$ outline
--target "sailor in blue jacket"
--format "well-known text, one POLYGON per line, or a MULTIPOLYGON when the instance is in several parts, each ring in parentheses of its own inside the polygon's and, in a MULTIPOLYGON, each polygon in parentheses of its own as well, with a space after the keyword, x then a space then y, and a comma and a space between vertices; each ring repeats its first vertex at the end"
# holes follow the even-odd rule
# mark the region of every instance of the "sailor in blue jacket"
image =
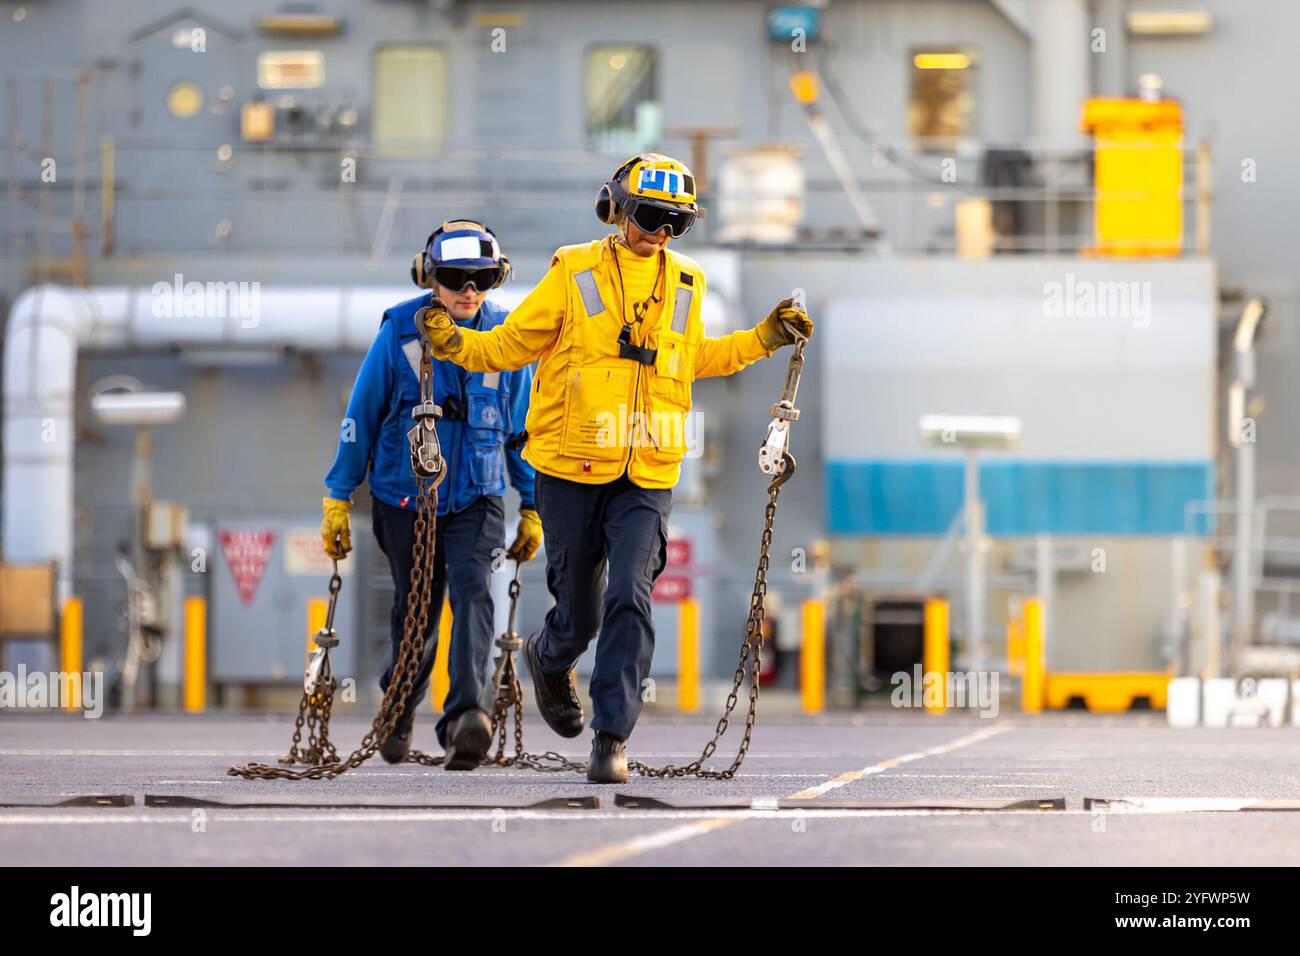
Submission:
MULTIPOLYGON (((450 691, 435 731, 447 754, 446 769, 474 769, 490 745, 491 723, 485 709, 485 673, 493 630, 493 605, 489 590, 494 557, 504 547, 504 496, 506 473, 520 497, 518 533, 506 556, 518 561, 532 560, 540 545, 543 531, 534 504, 535 471, 520 454, 534 368, 490 374, 467 372, 451 362, 433 360, 434 398, 444 411, 436 428, 449 475, 439 489, 435 568, 423 656, 409 698, 392 735, 380 745, 381 755, 392 764, 406 760, 416 711, 427 690, 435 656, 439 613, 448 590, 453 620, 449 657, 450 691)), ((486 331, 504 322, 508 311, 484 299, 488 291, 503 282, 510 268, 491 229, 471 220, 452 220, 433 233, 411 268, 416 285, 432 291, 389 308, 358 374, 343 423, 335 461, 325 478, 323 545, 330 557, 343 557, 351 548, 349 514, 352 493, 368 475, 372 500, 373 531, 389 563, 396 593, 390 616, 392 653, 380 684, 387 691, 401 646, 412 562, 417 487, 406 437, 420 393, 418 375, 421 344, 414 317, 435 295, 462 327, 486 331)))

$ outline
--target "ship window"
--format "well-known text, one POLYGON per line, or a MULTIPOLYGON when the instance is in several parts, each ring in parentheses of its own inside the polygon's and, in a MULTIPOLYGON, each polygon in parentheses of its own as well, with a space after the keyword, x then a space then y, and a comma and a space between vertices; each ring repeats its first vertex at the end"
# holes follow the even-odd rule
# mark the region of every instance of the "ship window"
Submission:
POLYGON ((595 46, 587 52, 586 75, 586 128, 589 144, 593 149, 622 155, 635 153, 652 145, 660 138, 662 130, 662 112, 657 85, 657 55, 650 46, 595 46))
POLYGON ((959 140, 973 133, 976 60, 972 51, 952 48, 938 49, 914 49, 910 65, 910 97, 908 109, 908 127, 911 136, 920 149, 949 149, 959 140))
POLYGON ((441 143, 444 123, 444 58, 441 50, 423 46, 393 46, 377 50, 375 57, 372 133, 376 146, 391 153, 419 154, 436 151, 441 143))

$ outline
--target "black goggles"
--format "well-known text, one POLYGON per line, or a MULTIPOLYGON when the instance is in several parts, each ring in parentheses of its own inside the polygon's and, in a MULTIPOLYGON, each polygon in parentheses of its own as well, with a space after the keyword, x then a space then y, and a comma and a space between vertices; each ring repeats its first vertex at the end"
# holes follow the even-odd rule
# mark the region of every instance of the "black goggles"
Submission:
POLYGON ((478 293, 486 292, 495 287, 501 276, 501 267, 461 268, 446 266, 435 266, 434 277, 438 284, 454 292, 460 292, 471 284, 478 293))
POLYGON ((632 222, 643 232, 656 235, 667 226, 672 238, 682 238, 692 227, 697 215, 696 211, 685 208, 660 205, 647 200, 640 200, 630 196, 624 203, 624 208, 632 222))

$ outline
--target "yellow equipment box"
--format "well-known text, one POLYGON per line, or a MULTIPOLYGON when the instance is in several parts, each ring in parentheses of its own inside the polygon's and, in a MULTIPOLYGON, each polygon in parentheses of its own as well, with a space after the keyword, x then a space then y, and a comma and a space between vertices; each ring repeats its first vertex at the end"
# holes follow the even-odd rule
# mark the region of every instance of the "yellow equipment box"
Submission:
POLYGON ((1117 673, 1049 673, 1045 676, 1044 703, 1048 709, 1064 709, 1074 697, 1082 699, 1090 712, 1113 713, 1128 711, 1138 698, 1146 698, 1153 710, 1165 709, 1170 675, 1166 673, 1121 672, 1117 673))
POLYGON ((1182 249, 1183 233, 1182 195, 1183 179, 1182 148, 1183 120, 1181 104, 1170 99, 1151 102, 1139 99, 1093 98, 1085 102, 1081 128, 1095 137, 1095 246, 1087 251, 1095 255, 1128 258, 1179 255, 1182 249))

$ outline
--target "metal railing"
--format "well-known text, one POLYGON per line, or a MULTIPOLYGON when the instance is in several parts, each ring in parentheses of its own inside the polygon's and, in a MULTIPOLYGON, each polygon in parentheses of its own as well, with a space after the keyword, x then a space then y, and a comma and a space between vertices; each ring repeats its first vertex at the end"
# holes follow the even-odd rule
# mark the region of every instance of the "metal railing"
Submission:
MULTIPOLYGON (((437 212, 470 207, 523 248, 550 248, 576 230, 590 230, 591 197, 613 163, 610 156, 576 147, 496 148, 452 145, 430 155, 397 155, 368 142, 232 143, 180 144, 106 138, 97 144, 82 142, 71 159, 75 174, 46 183, 39 174, 42 145, 16 143, 0 194, 8 224, 3 237, 5 254, 41 262, 133 252, 313 249, 373 255, 392 240, 396 208, 396 235, 423 235, 437 212), (341 175, 344 160, 355 161, 355 182, 341 175)), ((899 142, 892 150, 912 158, 908 168, 880 162, 881 148, 845 149, 861 192, 877 213, 883 237, 896 254, 953 254, 959 249, 954 224, 956 203, 974 199, 1020 211, 1021 228, 997 235, 993 253, 1074 254, 1092 245, 1091 208, 1101 194, 1090 184, 1089 152, 1052 150, 1029 154, 1042 181, 1024 185, 985 185, 979 167, 988 144, 942 157, 914 151, 912 142, 899 142), (941 163, 955 162, 955 183, 940 180, 941 163), (933 179, 917 175, 918 169, 934 172, 933 179)), ((870 249, 877 245, 846 212, 842 187, 817 154, 805 158, 804 217, 799 243, 870 249)), ((1192 225, 1186 251, 1208 253, 1210 236, 1209 149, 1205 145, 1183 152, 1190 175, 1181 195, 1192 225)), ((702 219, 692 241, 709 242, 719 225, 717 214, 702 219)), ((703 205, 716 208, 721 195, 711 186, 702 193, 703 205)), ((665 141, 661 147, 671 151, 679 142, 665 141)))

